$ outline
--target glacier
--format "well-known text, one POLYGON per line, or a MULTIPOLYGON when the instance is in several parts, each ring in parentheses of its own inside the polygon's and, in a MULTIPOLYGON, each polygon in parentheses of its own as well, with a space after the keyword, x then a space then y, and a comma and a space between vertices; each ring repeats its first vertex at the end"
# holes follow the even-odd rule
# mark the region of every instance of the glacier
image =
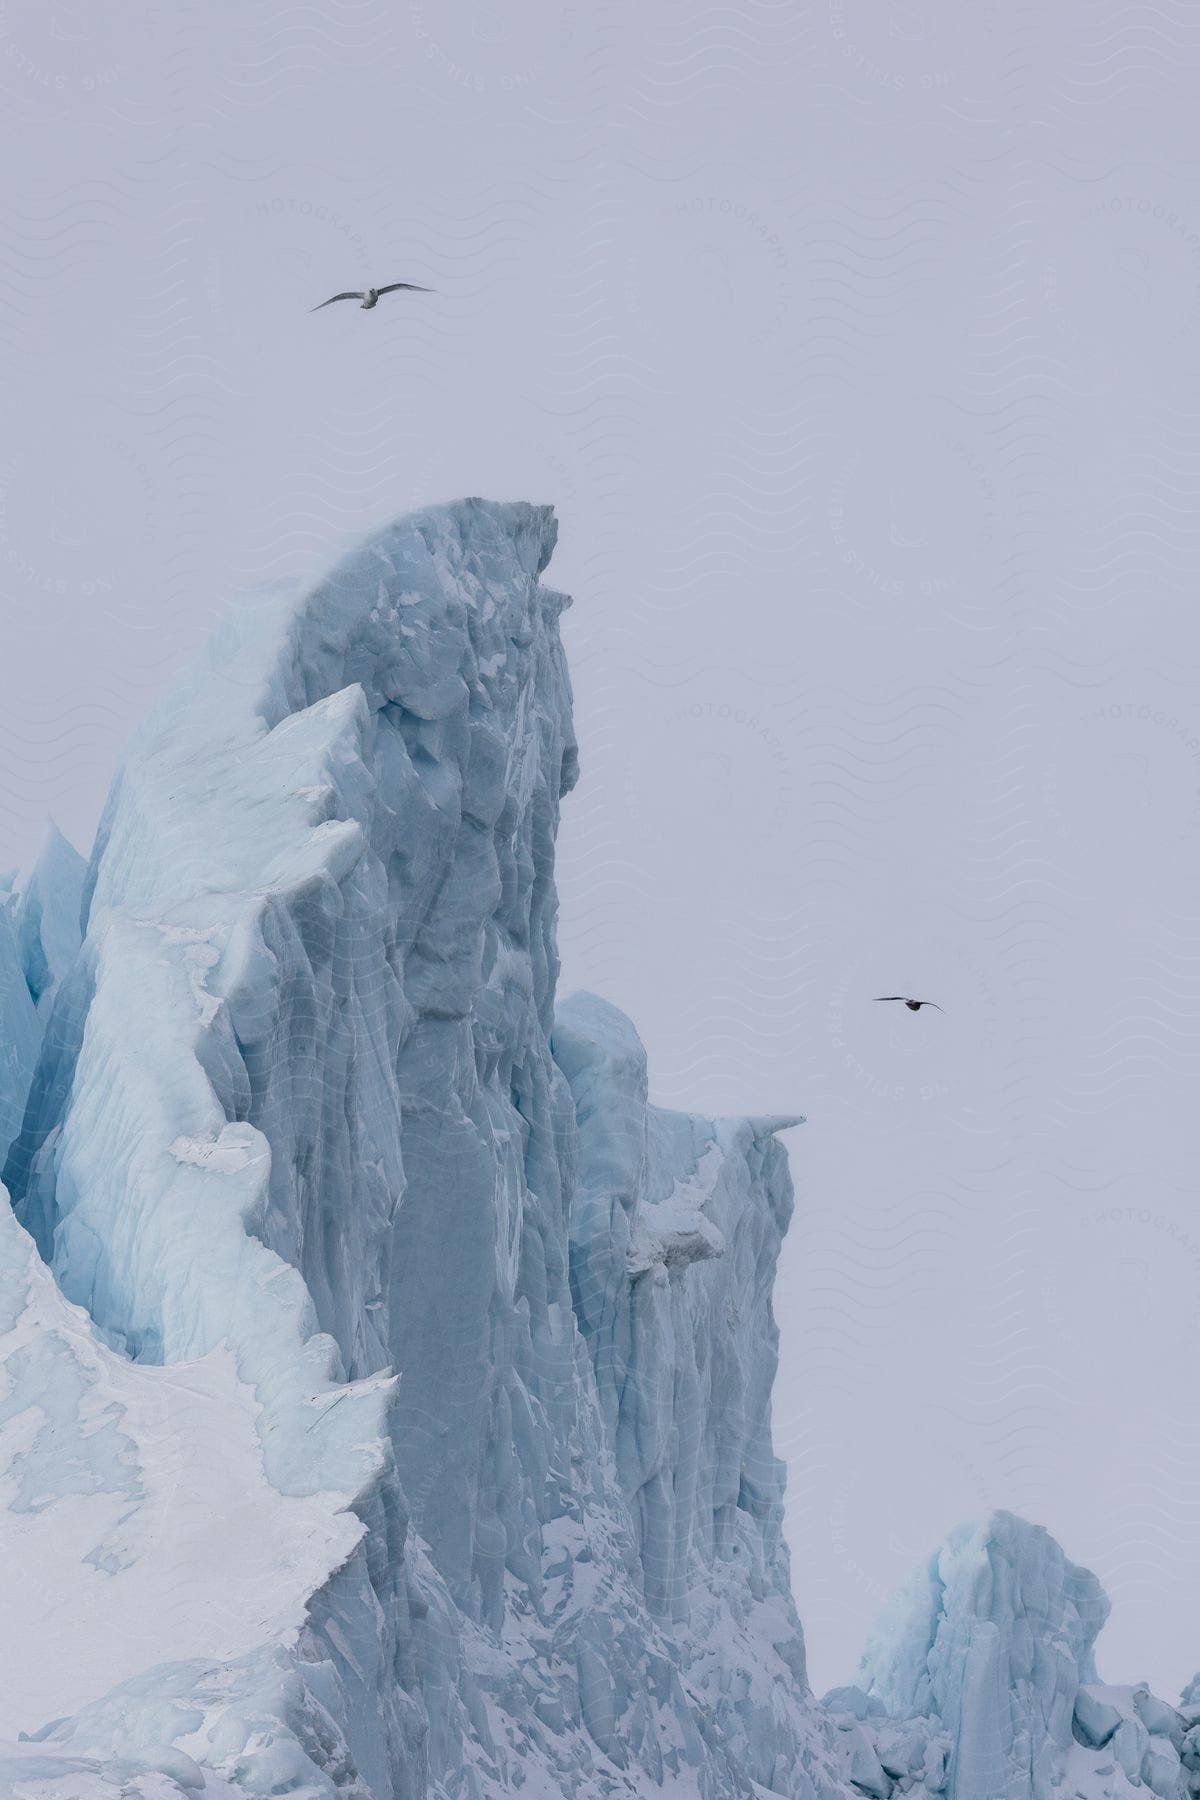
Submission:
POLYGON ((930 1749, 936 1758, 937 1782, 951 1800, 1043 1800, 1059 1793, 1071 1800, 1127 1800, 1148 1790, 1160 1800, 1183 1800, 1200 1792, 1200 1678, 1191 1683, 1177 1708, 1152 1695, 1145 1683, 1105 1686, 1097 1675, 1094 1644, 1110 1610, 1107 1597, 1094 1574, 1071 1563, 1046 1530, 1003 1511, 979 1523, 960 1526, 910 1579, 883 1612, 863 1654, 859 1685, 826 1695, 824 1704, 882 1779, 858 1780, 861 1790, 882 1797, 905 1771, 929 1784, 930 1749))
POLYGON ((856 1686, 813 1695, 782 1532, 784 1473, 770 1437, 778 1338, 770 1296, 794 1195, 780 1133, 798 1116, 708 1120, 652 1106, 644 1051, 631 1022, 595 995, 558 996, 554 838, 579 762, 559 619, 569 600, 542 582, 557 536, 550 507, 468 500, 410 515, 354 548, 316 586, 242 600, 126 747, 87 866, 53 830, 23 891, 0 894, 0 1548, 6 1573, 0 1791, 42 1800, 291 1795, 307 1800, 555 1800, 946 1797, 950 1800, 1200 1794, 1200 1702, 1100 1684, 1092 1652, 1108 1603, 1042 1530, 1001 1512, 954 1535, 899 1596, 867 1648, 856 1686))

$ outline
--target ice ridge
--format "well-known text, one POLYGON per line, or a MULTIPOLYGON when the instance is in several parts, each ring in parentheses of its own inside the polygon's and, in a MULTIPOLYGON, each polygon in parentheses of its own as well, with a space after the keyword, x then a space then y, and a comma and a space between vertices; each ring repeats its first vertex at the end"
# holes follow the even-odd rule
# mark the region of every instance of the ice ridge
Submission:
MULTIPOLYGON (((490 1798, 538 1779, 553 1794, 752 1795, 756 1785, 826 1786, 826 1728, 803 1688, 803 1655, 779 1533, 781 1472, 769 1449, 770 1279, 791 1196, 783 1157, 766 1126, 699 1122, 647 1109, 640 1045, 631 1090, 612 1093, 648 1146, 616 1267, 637 1354, 615 1407, 600 1353, 576 1320, 571 1257, 601 1255, 571 1228, 580 1169, 594 1201, 605 1152, 583 1146, 573 1083, 551 1049, 557 973, 553 852, 560 800, 577 775, 570 688, 557 622, 567 600, 540 582, 557 529, 549 508, 467 501, 402 520, 353 552, 310 592, 243 605, 133 738, 117 775, 83 887, 84 943, 54 987, 29 1101, 4 1172, 17 1209, 13 1285, 24 1293, 10 1355, 70 1356, 77 1453, 112 1514, 82 1586, 102 1595, 111 1621, 107 1696, 83 1647, 70 1693, 25 1694, 19 1730, 68 1714, 37 1740, 49 1756, 104 1740, 115 1757, 140 1754, 133 1729, 249 1794, 293 1778, 307 1791, 490 1798), (201 1574, 220 1498, 207 1489, 161 1524, 176 1472, 224 1416, 243 1457, 245 1541, 289 1544, 279 1508, 298 1510, 307 1559, 294 1556, 273 1618, 213 1607, 201 1574), (183 1664, 151 1663, 121 1629, 151 1568, 179 1594, 172 1630, 183 1664), (265 1685, 280 1696, 272 1743, 252 1755, 265 1685), (669 1497, 673 1435, 689 1439, 677 1495, 669 1497), (630 1453, 666 1406, 658 1443, 630 1453)), ((589 1028, 608 1046, 618 1016, 574 1010, 559 1053, 586 1061, 589 1028)), ((64 1518, 52 1460, 44 1521, 64 1518)), ((30 1372, 13 1422, 36 1413, 30 1372)))
POLYGON ((0 1707, 0 1789, 34 1800, 296 1795, 302 1800, 850 1800, 1054 1800, 1200 1797, 1200 1703, 1100 1683, 1092 1651, 1108 1602, 1044 1531, 1003 1512, 958 1532, 916 1575, 870 1640, 857 1685, 812 1698, 782 1532, 783 1471, 770 1434, 778 1339, 770 1295, 794 1196, 780 1134, 795 1115, 708 1120, 650 1105, 645 1055, 631 1022, 594 995, 559 1002, 554 851, 560 804, 579 770, 557 593, 542 582, 557 530, 549 507, 466 500, 403 518, 350 552, 313 589, 242 602, 127 746, 87 868, 53 835, 23 893, 0 895, 0 1146, 12 1209, 0 1193, 0 1519, 8 1578, 0 1707))

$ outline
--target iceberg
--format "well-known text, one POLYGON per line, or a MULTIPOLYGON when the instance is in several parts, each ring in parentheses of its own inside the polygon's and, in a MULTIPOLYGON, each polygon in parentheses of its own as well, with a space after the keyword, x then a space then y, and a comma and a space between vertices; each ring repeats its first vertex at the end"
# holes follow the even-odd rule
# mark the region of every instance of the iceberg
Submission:
POLYGON ((53 833, 23 893, 0 898, 0 1527, 5 1569, 0 1790, 52 1800, 285 1795, 311 1800, 850 1800, 850 1795, 1045 1800, 1066 1781, 1087 1800, 1123 1800, 1123 1784, 1181 1800, 1196 1767, 1200 1708, 1099 1684, 1091 1651, 1107 1602, 1042 1531, 1004 1514, 957 1534, 915 1577, 872 1639, 856 1686, 813 1697, 782 1531, 784 1470, 771 1444, 775 1266, 795 1202, 781 1133, 797 1116, 709 1120, 652 1106, 644 1050, 629 1019, 595 995, 559 999, 554 852, 560 805, 579 775, 560 623, 568 599, 543 583, 557 528, 549 507, 468 500, 410 515, 352 550, 314 588, 242 602, 128 744, 87 866, 53 833))
MULTIPOLYGON (((1001 1510, 978 1524, 961 1526, 901 1590, 882 1616, 861 1660, 859 1688, 824 1697, 826 1707, 844 1713, 846 1692, 858 1695, 865 1737, 890 1741, 897 1721, 934 1724, 943 1735, 945 1774, 939 1784, 950 1800, 1047 1800, 1055 1793, 1110 1797, 1146 1787, 1162 1800, 1185 1800, 1189 1783, 1183 1760, 1187 1715, 1151 1695, 1145 1684, 1116 1689, 1099 1683, 1093 1650, 1110 1605, 1095 1575, 1071 1563, 1046 1530, 1001 1510)), ((878 1760, 895 1777, 885 1750, 878 1760)))
POLYGON ((549 508, 470 501, 412 516, 356 549, 307 595, 272 594, 240 610, 132 739, 117 775, 82 889, 83 944, 60 955, 48 876, 26 912, 45 1031, 7 1167, 13 1334, 0 1348, 10 1378, 7 1516, 22 1520, 31 1571, 56 1566, 74 1647, 69 1672, 31 1662, 3 1729, 35 1738, 42 1757, 136 1760, 156 1744, 242 1791, 493 1796, 539 1780, 546 1793, 753 1794, 757 1782, 833 1791, 828 1732, 809 1694, 779 1528, 781 1470, 769 1447, 770 1279, 792 1196, 784 1156, 763 1122, 710 1124, 648 1109, 641 1047, 619 1014, 579 1002, 556 1024, 554 842, 560 801, 577 777, 570 688, 557 622, 567 600, 541 583, 556 530, 549 508), (587 1112, 597 1080, 641 1147, 622 1229, 606 1247, 594 1239, 609 1152, 587 1112), (600 1269, 614 1289, 615 1333, 582 1329, 574 1299, 600 1269), (171 1593, 152 1630, 143 1625, 150 1592, 171 1593))

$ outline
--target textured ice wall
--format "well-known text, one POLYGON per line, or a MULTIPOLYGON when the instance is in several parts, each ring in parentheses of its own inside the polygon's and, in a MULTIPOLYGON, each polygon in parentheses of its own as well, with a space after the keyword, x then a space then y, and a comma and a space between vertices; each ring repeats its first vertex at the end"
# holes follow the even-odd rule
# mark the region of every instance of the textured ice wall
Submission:
MULTIPOLYGON (((494 1796, 535 1780, 553 1794, 747 1795, 758 1776, 821 1783, 824 1726, 794 1684, 803 1659, 778 1542, 779 1478, 765 1423, 775 1344, 764 1302, 788 1200, 781 1153, 766 1150, 759 1130, 656 1117, 650 1124, 635 1258, 669 1275, 631 1284, 646 1395, 608 1427, 572 1303, 569 1232, 578 1140, 574 1094, 549 1049, 555 985, 553 851, 559 800, 576 775, 570 692, 556 621, 565 600, 539 583, 556 530, 549 509, 467 502, 405 520, 354 552, 299 604, 283 595, 241 611, 130 744, 105 814, 87 884, 87 941, 57 993, 28 1115, 6 1170, 21 1212, 67 1297, 86 1309, 109 1350, 145 1369, 194 1369, 228 1352, 227 1403, 254 1392, 264 1478, 285 1499, 323 1503, 331 1541, 348 1522, 354 1547, 328 1561, 299 1636, 281 1635, 301 1687, 254 1782, 283 1779, 289 1756, 313 1758, 294 1723, 320 1704, 338 1726, 334 1748, 375 1794, 494 1796), (665 1507, 673 1441, 697 1433, 716 1461, 683 1448, 678 1499, 665 1507), (691 1303, 697 1233, 722 1266, 691 1303), (648 1436, 642 1467, 627 1458, 630 1428, 648 1436)), ((161 1679, 149 1669, 120 1701, 95 1698, 86 1726, 152 1714, 161 1679)), ((191 1754, 233 1733, 206 1703, 163 1716, 165 1741, 179 1745, 179 1718, 194 1718, 191 1754)), ((240 1722, 255 1714, 257 1672, 243 1657, 226 1701, 240 1722)), ((79 1741, 81 1713, 50 1735, 60 1748, 79 1741)), ((252 1776, 227 1756, 222 1774, 245 1784, 252 1776)), ((643 1071, 629 1100, 645 1114, 643 1071)))
POLYGON ((0 1159, 20 1129, 42 1035, 35 1005, 26 980, 18 942, 18 908, 13 894, 0 890, 0 1159))
MULTIPOLYGON (((568 696, 553 624, 560 602, 535 581, 553 538, 548 511, 470 505, 383 534, 296 606, 284 596, 241 614, 133 741, 113 792, 92 865, 88 942, 55 1007, 74 1023, 43 1059, 34 1114, 8 1166, 23 1214, 68 1295, 84 1304, 111 1343, 142 1361, 189 1362, 226 1343, 263 1407, 262 1448, 269 1478, 285 1494, 329 1493, 332 1510, 352 1504, 368 1530, 361 1554, 325 1590, 313 1618, 360 1687, 350 1728, 372 1783, 424 1785, 423 1723, 404 1691, 416 1684, 400 1505, 386 1429, 392 1383, 339 1384, 346 1373, 372 1376, 392 1360, 389 1271, 395 1210, 406 1190, 398 1149, 403 1114, 413 1117, 414 1167, 425 1127, 447 1142, 445 1194, 456 1201, 463 1118, 456 1117, 455 1058, 473 1053, 463 1018, 480 980, 482 918, 509 893, 532 967, 545 955, 532 858, 548 846, 542 797, 556 807, 566 744, 549 775, 540 762, 539 705, 563 712, 568 696), (504 868, 487 843, 462 845, 464 868, 453 869, 462 803, 495 818, 508 807, 504 868)), ((481 1279, 479 1248, 431 1218, 452 1253, 444 1282, 447 1316, 454 1321, 454 1269, 481 1279)), ((496 1396, 477 1362, 468 1403, 484 1413, 496 1396)), ((522 1044, 505 1042, 518 1081, 522 1044)), ((502 954, 494 986, 501 997, 508 977, 502 954)))
POLYGON ((1069 1563, 1049 1534, 1001 1512, 981 1525, 957 1531, 917 1575, 868 1645, 862 1662, 868 1688, 895 1714, 937 1713, 956 1741, 955 1780, 972 1792, 981 1787, 1004 1794, 1015 1779, 1044 1800, 1054 1753, 1070 1745, 1072 1709, 1080 1683, 1096 1680, 1092 1646, 1110 1608, 1095 1576, 1069 1563))
POLYGON ((781 1533, 785 1471, 770 1441, 770 1396, 777 1365, 777 1330, 770 1304, 778 1254, 794 1203, 786 1156, 772 1134, 797 1118, 712 1121, 648 1106, 645 1051, 625 1015, 591 995, 577 995, 558 1007, 554 1029, 554 1054, 571 1081, 580 1132, 579 1173, 570 1213, 571 1273, 576 1314, 589 1350, 621 1490, 630 1510, 647 1606, 675 1637, 681 1665, 728 1743, 755 1780, 785 1793, 805 1792, 813 1729, 802 1700, 806 1686, 803 1637, 791 1595, 787 1554, 781 1533))
POLYGON ((503 1795, 702 1800, 953 1794, 956 1800, 1042 1800, 1063 1780, 1088 1800, 1181 1799, 1200 1762, 1194 1718, 1137 1689, 1102 1688, 1090 1659, 1103 1597, 1043 1533, 1005 1515, 952 1537, 871 1644, 862 1688, 811 1702, 780 1532, 782 1472, 770 1446, 769 1397, 777 1359, 770 1287, 792 1196, 775 1119, 711 1122, 648 1107, 642 1046, 621 1014, 583 996, 555 1011, 553 834, 576 763, 556 595, 539 582, 555 536, 549 509, 467 502, 404 520, 350 555, 312 593, 245 606, 129 746, 83 891, 88 935, 73 955, 75 864, 53 844, 27 895, 0 915, 0 971, 10 1054, 0 1073, 13 1141, 5 1172, 33 1240, 0 1208, 0 1523, 22 1566, 1 1622, 10 1724, 45 1722, 35 1741, 0 1752, 0 1786, 62 1800, 290 1794, 304 1800, 496 1800, 503 1795), (70 1669, 25 1652, 70 1643, 70 1669), (40 1604, 52 1591, 59 1627, 48 1637, 40 1604))
POLYGON ((893 1716, 931 1715, 946 1729, 951 1747, 947 1793, 956 1800, 1046 1800, 1069 1777, 1080 1794, 1130 1795, 1144 1784, 1164 1800, 1177 1800, 1187 1789, 1181 1759, 1187 1720, 1144 1688, 1104 1688, 1098 1682, 1094 1658, 1095 1639, 1109 1612, 1108 1600, 1094 1574, 1071 1563, 1045 1530, 1001 1511, 978 1525, 961 1527, 914 1577, 889 1608, 863 1654, 862 1675, 867 1692, 893 1716))
POLYGON ((44 1026, 59 987, 74 961, 80 945, 82 903, 87 864, 52 823, 47 828, 38 859, 20 894, 16 915, 19 950, 29 991, 44 1026))

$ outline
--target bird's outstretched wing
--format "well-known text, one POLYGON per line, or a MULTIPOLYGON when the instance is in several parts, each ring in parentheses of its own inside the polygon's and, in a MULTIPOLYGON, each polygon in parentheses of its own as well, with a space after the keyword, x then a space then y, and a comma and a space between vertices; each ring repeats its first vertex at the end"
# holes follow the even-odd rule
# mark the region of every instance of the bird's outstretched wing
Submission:
POLYGON ((381 287, 376 290, 380 296, 393 291, 404 290, 428 292, 435 291, 416 283, 399 282, 381 287))
POLYGON ((360 300, 364 297, 362 291, 347 291, 335 295, 310 310, 319 310, 323 307, 338 301, 352 298, 360 300))
POLYGON ((937 1003, 922 1000, 921 1005, 926 1006, 931 1006, 938 1010, 945 1010, 937 1003))
POLYGON ((876 1001, 887 1001, 906 1000, 905 996, 895 995, 897 996, 882 996, 874 997, 876 1001))

